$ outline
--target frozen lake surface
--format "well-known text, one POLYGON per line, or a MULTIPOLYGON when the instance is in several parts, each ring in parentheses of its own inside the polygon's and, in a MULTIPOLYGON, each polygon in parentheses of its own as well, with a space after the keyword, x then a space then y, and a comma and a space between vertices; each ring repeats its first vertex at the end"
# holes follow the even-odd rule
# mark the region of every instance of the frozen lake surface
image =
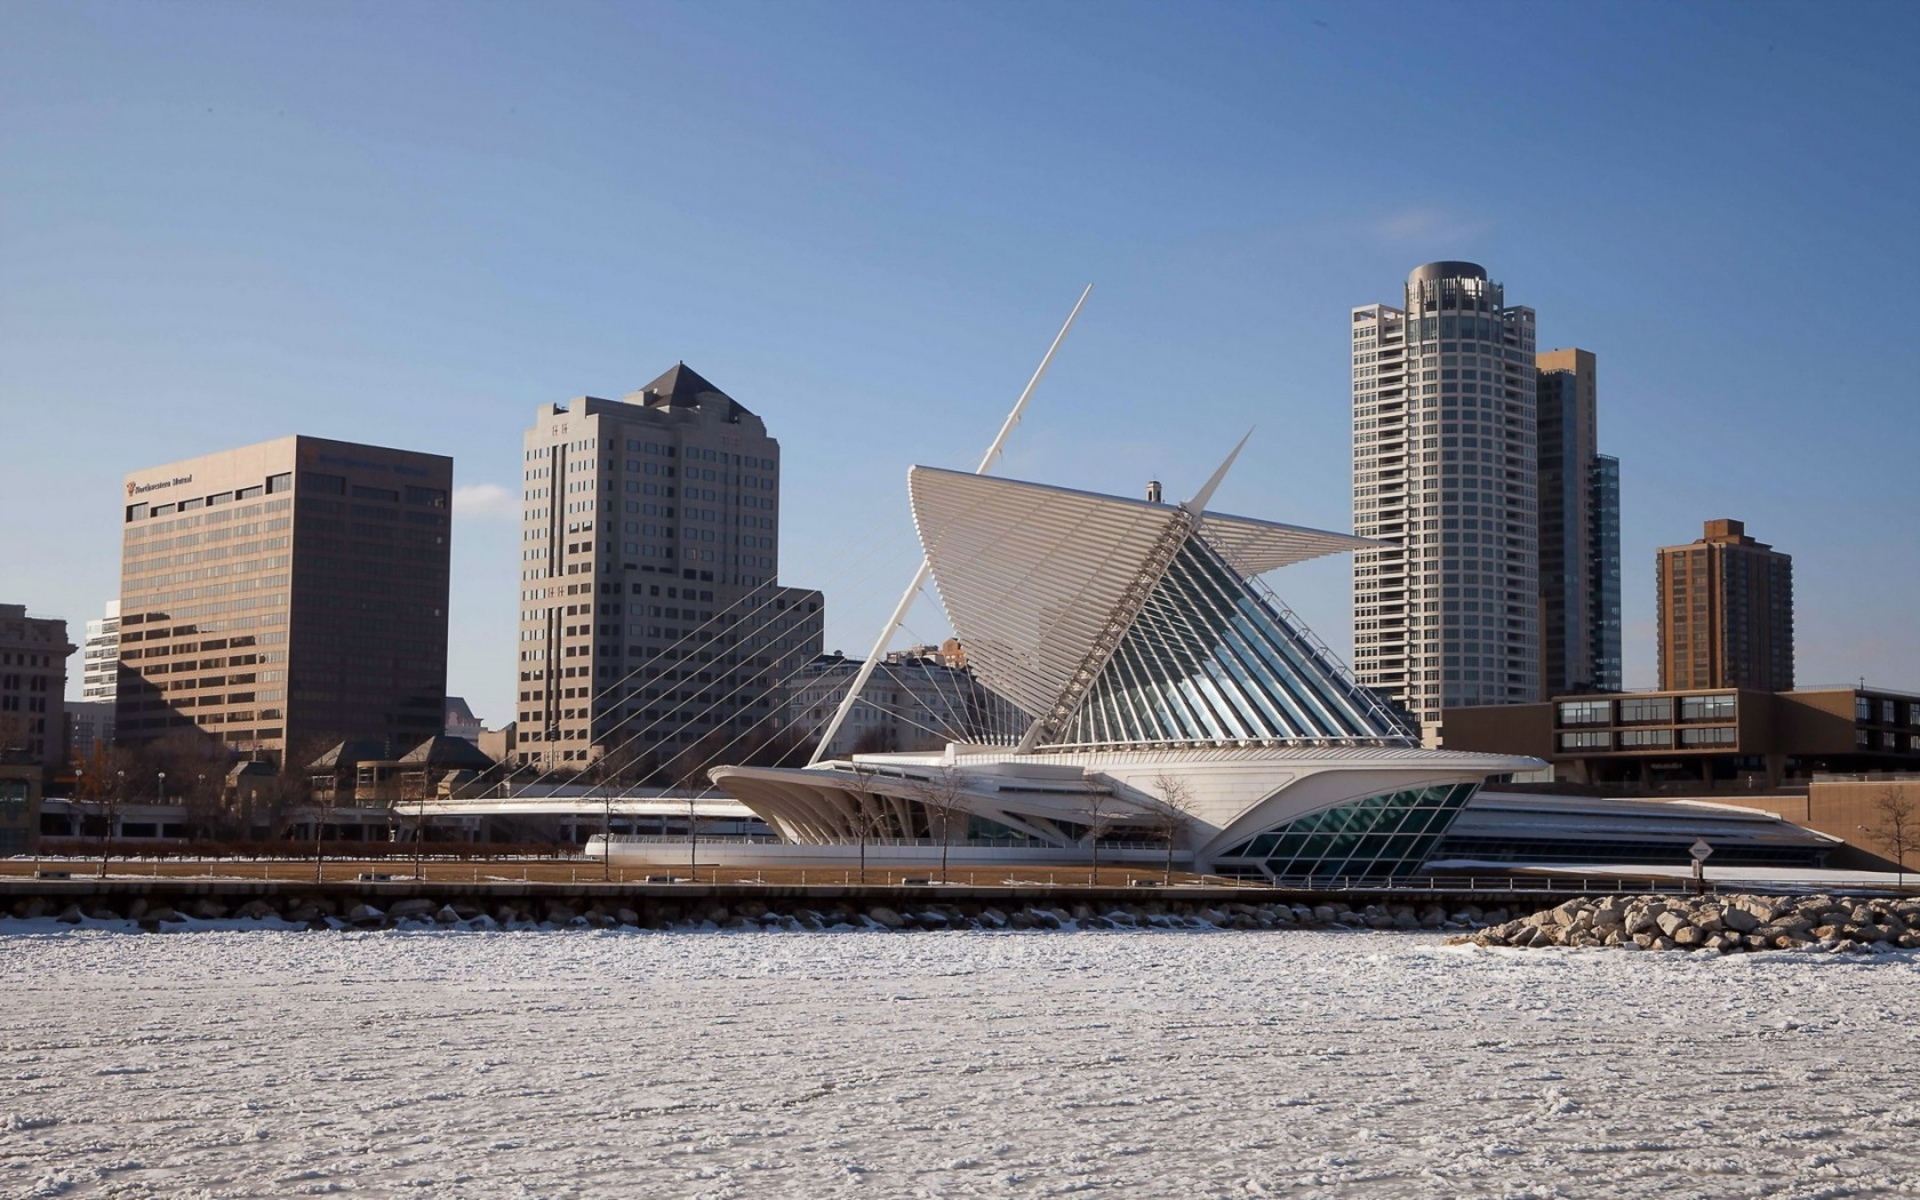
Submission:
POLYGON ((1869 1196, 1920 1195, 1920 966, 1913 957, 1780 953, 1734 957, 1443 948, 1435 936, 1367 933, 718 934, 566 933, 203 933, 153 936, 69 931, 0 936, 0 1191, 9 1196, 270 1196, 321 1194, 567 1197, 1049 1196, 1869 1196))

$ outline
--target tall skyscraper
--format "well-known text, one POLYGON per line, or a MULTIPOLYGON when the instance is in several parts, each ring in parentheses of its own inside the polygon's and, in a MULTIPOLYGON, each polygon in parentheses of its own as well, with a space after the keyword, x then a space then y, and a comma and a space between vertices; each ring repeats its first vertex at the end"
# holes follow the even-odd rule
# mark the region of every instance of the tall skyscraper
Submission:
POLYGON ((1793 614, 1791 558, 1746 535, 1741 521, 1720 519, 1705 522, 1703 537, 1691 544, 1663 547, 1657 551, 1659 685, 1662 690, 1733 687, 1767 691, 1785 691, 1793 689, 1793 614))
POLYGON ((1561 349, 1537 354, 1538 505, 1542 694, 1552 696, 1590 689, 1620 689, 1619 634, 1618 461, 1598 454, 1597 372, 1595 355, 1583 349, 1561 349))
POLYGON ((1472 262, 1433 262, 1417 268, 1407 280, 1402 308, 1379 304, 1353 309, 1354 532, 1399 543, 1395 547, 1357 552, 1354 565, 1355 671, 1360 682, 1398 701, 1419 720, 1430 743, 1436 740, 1444 706, 1535 701, 1540 693, 1540 660, 1534 312, 1505 304, 1503 288, 1472 262))
POLYGON ((117 682, 119 630, 119 603, 117 599, 106 602, 103 617, 87 620, 83 653, 83 700, 113 703, 117 693, 117 682))
POLYGON ((1622 617, 1620 519, 1620 462, 1615 456, 1597 455, 1593 464, 1591 512, 1593 556, 1589 563, 1590 591, 1597 605, 1596 617, 1590 628, 1595 688, 1604 691, 1620 691, 1624 686, 1622 648, 1622 617))
POLYGON ((778 586, 779 447, 759 418, 682 363, 620 401, 589 397, 542 407, 524 438, 518 761, 552 770, 611 758, 632 775, 683 776, 694 758, 741 758, 755 743, 786 730, 784 684, 820 653, 825 618, 820 592, 778 586))
POLYGON ((386 743, 396 756, 441 730, 445 692, 452 459, 442 456, 299 436, 290 437, 134 472, 126 476, 116 737, 122 742, 152 740, 174 729, 198 728, 234 747, 277 759, 348 739, 386 743))

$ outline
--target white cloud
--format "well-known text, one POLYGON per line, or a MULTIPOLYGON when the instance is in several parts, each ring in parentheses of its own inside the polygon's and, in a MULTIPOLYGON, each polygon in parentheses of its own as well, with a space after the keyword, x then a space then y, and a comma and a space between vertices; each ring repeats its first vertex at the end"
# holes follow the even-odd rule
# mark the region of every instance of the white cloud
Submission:
POLYGON ((517 514, 517 498, 509 489, 493 483, 483 483, 454 488, 453 507, 456 516, 487 518, 514 518, 517 514))
POLYGON ((1492 229, 1492 221, 1439 210, 1413 209, 1385 215, 1372 221, 1371 231, 1376 241, 1390 245, 1398 245, 1411 242, 1449 244, 1472 243, 1492 229))

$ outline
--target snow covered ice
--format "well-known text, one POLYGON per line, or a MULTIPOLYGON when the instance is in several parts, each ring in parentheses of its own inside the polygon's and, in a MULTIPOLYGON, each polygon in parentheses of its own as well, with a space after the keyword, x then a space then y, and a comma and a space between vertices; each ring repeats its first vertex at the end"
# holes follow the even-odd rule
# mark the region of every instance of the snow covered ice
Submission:
POLYGON ((1042 1196, 1077 1192, 1143 1196, 1884 1196, 1920 1194, 1920 1104, 1909 1078, 1920 1057, 1920 967, 1912 956, 1638 954, 1447 949, 1433 936, 1353 932, 780 934, 219 932, 151 937, 46 925, 0 937, 0 1190, 10 1196, 271 1196, 315 1194, 583 1197, 1042 1196))

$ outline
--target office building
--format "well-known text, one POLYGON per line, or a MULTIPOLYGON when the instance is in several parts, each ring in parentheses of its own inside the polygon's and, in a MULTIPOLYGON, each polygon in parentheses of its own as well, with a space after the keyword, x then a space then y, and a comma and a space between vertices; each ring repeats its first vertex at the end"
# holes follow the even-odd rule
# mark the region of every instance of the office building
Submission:
POLYGON ((452 459, 442 456, 292 435, 265 443, 133 472, 126 477, 116 735, 122 742, 157 739, 176 729, 199 729, 236 749, 279 760, 290 748, 298 757, 350 738, 409 748, 441 731, 445 693, 452 459))
POLYGON ((1534 312, 1505 302, 1504 290, 1476 263, 1436 262, 1416 268, 1405 286, 1404 307, 1375 304, 1352 310, 1354 533, 1397 544, 1357 550, 1354 562, 1354 672, 1361 683, 1389 697, 1418 719, 1429 745, 1439 740, 1442 709, 1467 704, 1530 702, 1541 694, 1534 312))
POLYGON ((66 701, 67 744, 70 761, 83 764, 112 747, 114 743, 116 704, 110 700, 66 701))
POLYGON ((1771 788, 1833 774, 1920 770, 1920 695, 1876 688, 1824 688, 1771 692, 1740 688, 1706 688, 1608 695, 1577 694, 1525 706, 1485 706, 1446 713, 1449 747, 1547 759, 1558 780, 1664 793, 1771 788))
POLYGON ((516 759, 550 771, 607 760, 622 773, 643 777, 684 775, 695 758, 736 757, 784 730, 786 682, 820 653, 824 616, 820 593, 778 585, 779 447, 759 417, 681 363, 621 401, 589 397, 542 407, 524 437, 516 759))
POLYGON ((464 697, 448 696, 445 706, 443 731, 446 736, 458 738, 477 744, 485 725, 472 711, 464 697))
POLYGON ((0 756, 10 763, 57 767, 65 765, 65 711, 66 661, 77 648, 68 641, 66 620, 28 616, 24 605, 0 604, 0 756))
POLYGON ((1580 690, 1618 690, 1621 685, 1620 645, 1618 461, 1598 454, 1597 366, 1594 353, 1579 348, 1545 351, 1536 356, 1536 416, 1538 471, 1538 542, 1540 593, 1541 695, 1551 695, 1580 690))
MULTIPOLYGON (((1024 726, 1021 713, 980 684, 964 663, 966 655, 955 638, 941 646, 929 645, 891 653, 878 665, 826 751, 827 757, 845 757, 857 752, 934 750, 951 742, 987 742, 1024 726)), ((837 654, 817 658, 796 677, 789 690, 789 722, 810 747, 822 735, 862 665, 860 661, 837 654)))
POLYGON ((1702 539, 1686 545, 1662 547, 1657 552, 1659 685, 1662 690, 1738 687, 1764 691, 1790 691, 1794 678, 1792 559, 1745 534, 1741 521, 1721 519, 1706 522, 1702 539))
POLYGON ((82 691, 84 700, 103 702, 111 706, 117 696, 117 679, 119 632, 119 603, 116 599, 106 602, 103 617, 88 620, 86 624, 86 635, 83 647, 83 670, 82 691))

